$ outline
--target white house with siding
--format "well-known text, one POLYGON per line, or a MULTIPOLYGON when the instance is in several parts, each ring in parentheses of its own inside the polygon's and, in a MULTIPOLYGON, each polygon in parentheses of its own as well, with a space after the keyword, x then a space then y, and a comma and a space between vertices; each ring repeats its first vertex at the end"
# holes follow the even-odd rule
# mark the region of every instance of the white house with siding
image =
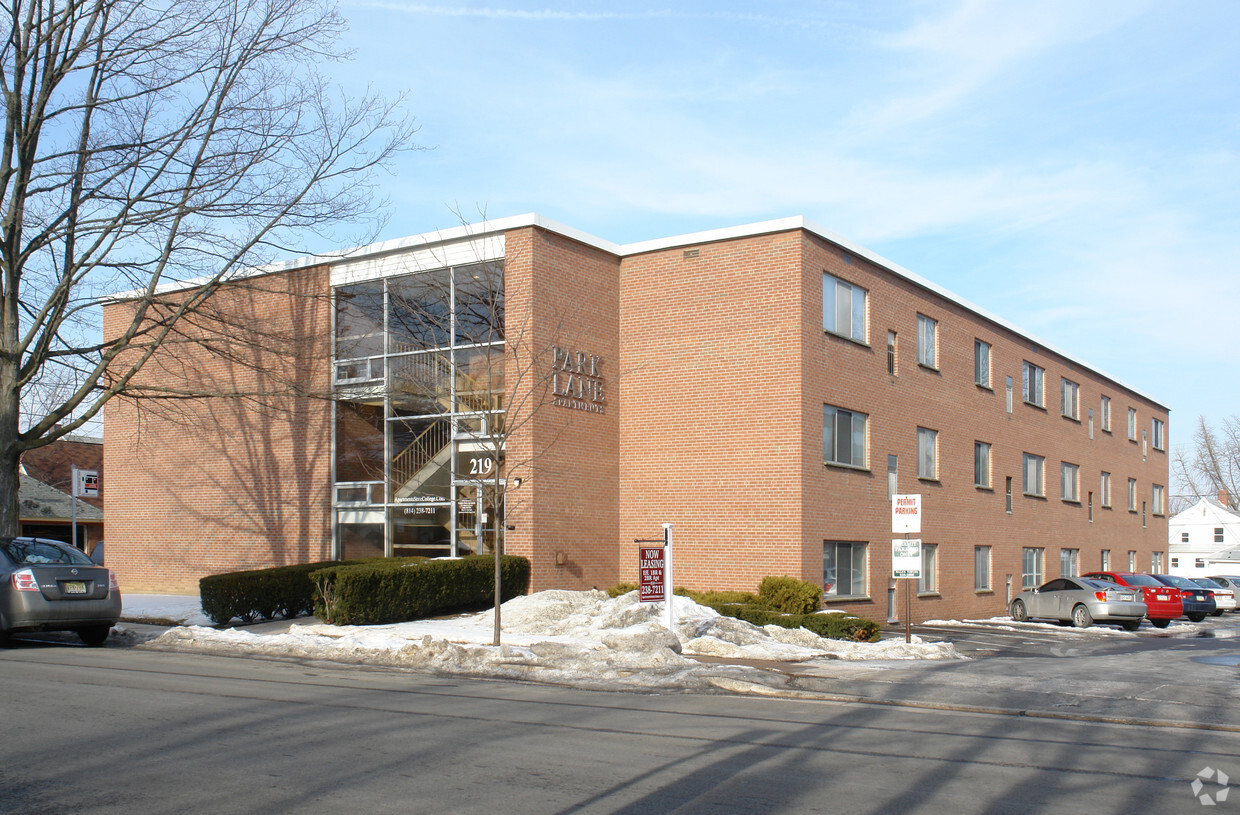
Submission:
POLYGON ((1218 497, 1201 498, 1198 502, 1169 519, 1169 573, 1189 577, 1199 577, 1211 574, 1240 574, 1240 520, 1240 512, 1227 508, 1227 492, 1221 492, 1218 497))

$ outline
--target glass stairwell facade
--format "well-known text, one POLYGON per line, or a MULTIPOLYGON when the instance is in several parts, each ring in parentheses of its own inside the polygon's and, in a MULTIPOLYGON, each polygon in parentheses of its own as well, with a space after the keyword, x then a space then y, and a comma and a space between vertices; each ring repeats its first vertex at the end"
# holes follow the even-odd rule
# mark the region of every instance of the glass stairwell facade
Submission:
POLYGON ((338 286, 334 289, 335 325, 333 394, 335 403, 334 464, 335 553, 343 559, 376 556, 442 556, 490 553, 503 542, 502 440, 505 416, 503 309, 503 263, 477 263, 338 286))

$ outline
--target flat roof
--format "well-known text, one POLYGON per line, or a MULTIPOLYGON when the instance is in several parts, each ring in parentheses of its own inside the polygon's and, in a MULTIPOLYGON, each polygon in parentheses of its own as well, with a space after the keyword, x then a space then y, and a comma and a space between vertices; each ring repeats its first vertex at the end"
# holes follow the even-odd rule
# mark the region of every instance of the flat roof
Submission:
MULTIPOLYGON (((323 254, 300 257, 244 271, 228 278, 234 279, 371 258, 501 234, 510 230, 529 227, 538 227, 620 257, 624 257, 673 248, 797 230, 802 230, 817 236, 1028 341, 1053 354, 1102 376, 1128 391, 1166 410, 1171 410, 1158 400, 1071 354, 1043 340, 947 289, 802 216, 795 216, 620 245, 534 213, 487 220, 323 254)), ((160 292, 188 288, 193 284, 187 282, 159 288, 160 292)), ((107 299, 126 299, 141 294, 141 290, 113 296, 107 299)))

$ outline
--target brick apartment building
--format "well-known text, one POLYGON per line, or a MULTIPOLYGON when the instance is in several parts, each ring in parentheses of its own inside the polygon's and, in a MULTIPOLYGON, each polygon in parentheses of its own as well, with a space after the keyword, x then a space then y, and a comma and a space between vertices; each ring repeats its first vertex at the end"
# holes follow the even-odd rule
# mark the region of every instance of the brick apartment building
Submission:
MULTIPOLYGON (((205 573, 337 557, 504 551, 532 558, 534 589, 601 587, 636 579, 638 539, 659 538, 664 521, 675 524, 677 585, 752 590, 764 575, 789 574, 826 585, 828 604, 881 620, 903 614, 903 592, 891 576, 891 495, 922 495, 923 577, 914 590, 912 619, 998 614, 1022 586, 1089 569, 1164 569, 1167 545, 1167 408, 931 283, 800 217, 620 246, 530 214, 399 240, 265 270, 233 283, 143 373, 146 382, 182 392, 251 394, 247 398, 178 400, 174 407, 113 401, 106 415, 109 561, 130 589, 191 591, 205 573)), ((119 299, 105 307, 105 333, 118 331, 131 304, 119 299)))

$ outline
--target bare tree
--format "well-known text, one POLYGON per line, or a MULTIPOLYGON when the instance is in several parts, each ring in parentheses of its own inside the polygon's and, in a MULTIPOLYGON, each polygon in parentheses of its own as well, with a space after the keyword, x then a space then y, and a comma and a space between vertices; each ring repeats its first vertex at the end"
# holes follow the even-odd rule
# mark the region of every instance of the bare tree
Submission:
POLYGON ((0 54, 6 122, 0 153, 0 294, 0 538, 18 532, 17 468, 20 454, 97 421, 104 403, 119 395, 141 396, 135 376, 184 321, 209 302, 221 284, 316 236, 338 245, 340 224, 374 223, 371 172, 411 145, 413 128, 391 104, 370 96, 350 100, 328 85, 317 66, 341 56, 332 49, 344 23, 329 0, 5 0, 7 32, 0 54), (100 296, 127 291, 132 308, 123 324, 103 338, 98 334, 100 296))
POLYGON ((1178 500, 1186 504, 1202 497, 1214 497, 1225 491, 1229 509, 1240 509, 1240 417, 1233 416, 1224 420, 1216 427, 1211 427, 1203 416, 1198 418, 1191 447, 1177 449, 1173 464, 1173 477, 1176 481, 1175 492, 1178 500))

